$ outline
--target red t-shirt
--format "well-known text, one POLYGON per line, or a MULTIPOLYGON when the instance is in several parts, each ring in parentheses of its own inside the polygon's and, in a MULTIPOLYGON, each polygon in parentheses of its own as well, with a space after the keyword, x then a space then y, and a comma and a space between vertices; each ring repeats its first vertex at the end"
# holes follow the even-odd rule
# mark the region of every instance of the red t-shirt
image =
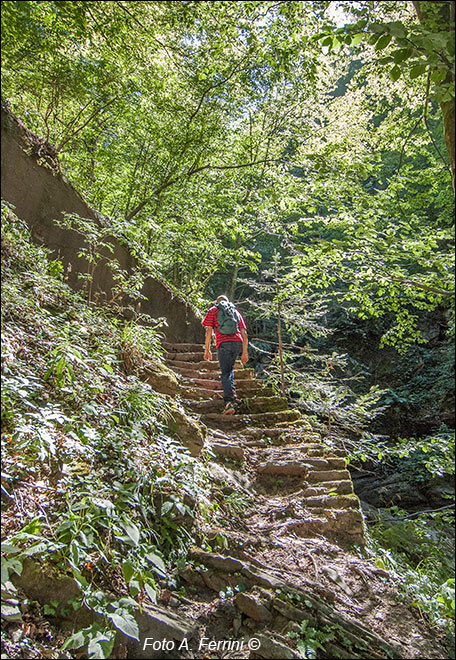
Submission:
POLYGON ((246 325, 242 316, 238 311, 240 319, 239 318, 238 329, 236 333, 232 335, 226 335, 222 334, 218 331, 217 326, 218 309, 216 306, 212 306, 207 313, 205 318, 202 323, 203 327, 210 327, 214 328, 216 341, 216 348, 218 348, 221 343, 227 341, 238 341, 242 342, 242 336, 240 330, 242 329, 246 329, 246 325))

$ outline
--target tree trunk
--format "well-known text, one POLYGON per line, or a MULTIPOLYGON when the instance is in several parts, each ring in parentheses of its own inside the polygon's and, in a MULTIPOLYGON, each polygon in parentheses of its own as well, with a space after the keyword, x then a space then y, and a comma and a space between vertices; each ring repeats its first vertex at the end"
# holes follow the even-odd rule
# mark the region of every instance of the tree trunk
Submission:
MULTIPOLYGON (((455 9, 455 1, 441 1, 435 2, 427 0, 414 0, 413 3, 419 20, 422 26, 430 32, 443 32, 454 33, 455 9)), ((445 142, 452 176, 453 188, 455 185, 455 104, 454 97, 450 100, 440 102, 440 107, 442 112, 445 142)), ((454 73, 449 66, 446 83, 454 83, 455 78, 454 73)))
POLYGON ((281 391, 283 395, 285 392, 284 363, 283 358, 283 348, 281 330, 281 308, 282 304, 280 300, 278 302, 278 351, 280 368, 281 380, 281 391))
MULTIPOLYGON (((228 295, 229 299, 233 301, 235 297, 237 282, 239 271, 239 266, 238 255, 236 255, 236 261, 233 268, 231 279, 228 295)), ((236 238, 236 242, 235 246, 237 252, 242 245, 242 241, 238 233, 236 238)))

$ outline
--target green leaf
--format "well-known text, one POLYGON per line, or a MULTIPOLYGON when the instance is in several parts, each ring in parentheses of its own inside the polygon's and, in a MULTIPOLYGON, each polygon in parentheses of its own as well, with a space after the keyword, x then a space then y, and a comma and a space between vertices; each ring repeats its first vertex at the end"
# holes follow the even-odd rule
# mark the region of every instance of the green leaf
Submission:
POLYGON ((370 30, 374 33, 378 34, 378 35, 386 32, 386 27, 384 23, 372 23, 369 27, 370 30))
POLYGON ((44 542, 41 542, 36 544, 25 550, 22 554, 25 556, 31 556, 38 553, 42 553, 46 551, 48 548, 48 544, 44 542))
POLYGON ((157 602, 157 591, 150 583, 146 582, 144 584, 144 589, 152 602, 155 603, 157 602))
POLYGON ((421 63, 412 67, 411 71, 410 72, 410 77, 411 79, 415 79, 422 75, 426 70, 427 66, 426 64, 422 63, 421 63))
POLYGON ((115 505, 109 500, 101 498, 96 497, 92 497, 91 500, 94 505, 100 508, 106 509, 115 508, 115 505))
POLYGON ((108 658, 111 654, 115 639, 115 632, 107 629, 104 631, 100 631, 88 642, 88 654, 89 658, 100 659, 108 658))
POLYGON ((401 69, 399 66, 395 65, 392 69, 389 74, 390 79, 394 82, 394 81, 398 80, 401 75, 401 69))
POLYGON ((122 522, 121 524, 123 528, 128 536, 133 542, 136 545, 138 545, 140 536, 140 532, 137 526, 132 523, 128 523, 122 522))
POLYGON ((384 48, 390 43, 392 39, 392 35, 386 34, 388 35, 382 35, 378 40, 375 46, 376 50, 380 50, 384 48))
POLYGON ((163 516, 170 512, 172 510, 174 506, 174 502, 166 501, 161 508, 161 515, 163 516))
POLYGON ((355 34, 352 38, 351 45, 354 46, 358 45, 362 40, 365 35, 362 33, 357 33, 359 34, 355 34))
POLYGON ((132 596, 135 597, 139 594, 141 590, 141 586, 139 581, 134 579, 132 579, 129 583, 129 590, 132 596))
POLYGON ((9 580, 8 562, 7 561, 4 557, 1 557, 1 583, 4 584, 9 580))
POLYGON ((441 70, 434 70, 431 74, 431 80, 435 82, 440 82, 444 81, 447 76, 447 71, 445 70, 439 69, 441 70))
POLYGON ((70 552, 72 564, 76 567, 80 566, 79 565, 80 557, 79 546, 73 541, 70 545, 70 552))
POLYGON ((134 565, 130 560, 126 560, 122 565, 122 569, 125 581, 129 583, 136 571, 136 567, 134 565))
POLYGON ((135 619, 131 613, 121 610, 117 610, 119 611, 112 614, 108 614, 108 616, 112 621, 116 628, 117 628, 129 637, 130 637, 139 641, 139 628, 137 623, 135 619))
POLYGON ((62 650, 71 649, 76 649, 81 647, 85 645, 87 641, 87 631, 90 629, 85 629, 78 631, 69 637, 62 646, 62 650))
POLYGON ((402 48, 392 52, 392 55, 396 64, 399 64, 408 59, 413 54, 413 50, 410 48, 402 48))
POLYGON ((154 567, 157 573, 159 573, 162 577, 166 577, 166 567, 161 557, 153 553, 149 553, 144 556, 154 567))
POLYGON ((405 26, 399 21, 396 21, 385 24, 385 27, 391 35, 395 37, 402 38, 407 36, 407 30, 405 26))
POLYGON ((14 571, 17 575, 21 575, 23 569, 23 565, 21 560, 13 558, 7 560, 8 565, 8 569, 14 571))
POLYGON ((21 548, 18 547, 11 544, 3 543, 1 545, 1 551, 2 553, 11 554, 15 554, 21 551, 21 548))

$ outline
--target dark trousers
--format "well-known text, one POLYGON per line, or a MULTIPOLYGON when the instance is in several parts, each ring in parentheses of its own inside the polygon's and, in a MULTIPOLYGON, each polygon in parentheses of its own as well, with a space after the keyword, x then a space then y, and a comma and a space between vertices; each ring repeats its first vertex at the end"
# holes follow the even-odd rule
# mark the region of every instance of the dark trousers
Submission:
POLYGON ((221 380, 225 402, 230 402, 234 401, 235 392, 234 375, 234 367, 236 359, 241 356, 243 343, 240 341, 226 341, 221 343, 217 350, 217 356, 219 361, 221 372, 221 380))

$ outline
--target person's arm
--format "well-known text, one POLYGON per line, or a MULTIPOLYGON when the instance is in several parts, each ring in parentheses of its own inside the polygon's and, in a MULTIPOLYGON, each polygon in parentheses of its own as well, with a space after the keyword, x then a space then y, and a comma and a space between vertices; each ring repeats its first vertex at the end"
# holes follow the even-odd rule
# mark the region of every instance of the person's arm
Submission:
POLYGON ((212 354, 210 346, 211 346, 212 333, 213 329, 212 327, 206 327, 205 344, 204 360, 211 361, 212 359, 212 354))
POLYGON ((240 360, 244 366, 247 363, 248 359, 248 338, 247 331, 243 328, 242 327, 240 331, 241 333, 243 346, 242 344, 242 352, 240 360))

